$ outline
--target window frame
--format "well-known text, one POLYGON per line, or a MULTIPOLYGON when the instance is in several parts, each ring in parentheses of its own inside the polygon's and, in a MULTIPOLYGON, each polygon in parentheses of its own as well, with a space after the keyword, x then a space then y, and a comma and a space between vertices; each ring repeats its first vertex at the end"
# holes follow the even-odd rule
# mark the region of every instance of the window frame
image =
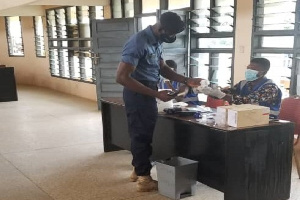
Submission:
MULTIPOLYGON (((196 14, 192 12, 196 10, 194 10, 190 11, 189 29, 190 41, 189 63, 188 63, 192 76, 197 76, 198 74, 198 68, 197 61, 193 58, 193 54, 208 53, 209 55, 209 61, 210 62, 205 65, 211 66, 215 66, 214 62, 218 62, 220 60, 214 61, 213 60, 214 56, 217 54, 226 54, 230 53, 232 55, 231 58, 231 66, 229 66, 231 69, 230 79, 229 80, 228 85, 232 87, 234 82, 234 66, 235 44, 235 34, 236 18, 236 14, 237 0, 233 0, 234 6, 232 7, 233 9, 234 16, 232 16, 233 18, 232 31, 218 31, 210 29, 211 30, 207 33, 198 33, 191 30, 191 28, 194 24, 192 15, 196 15, 196 14), (199 38, 232 38, 233 42, 232 44, 232 48, 198 48, 198 42, 199 38), (197 64, 197 71, 196 73, 194 69, 197 64)), ((211 0, 209 10, 210 10, 209 18, 213 17, 213 11, 212 11, 215 6, 215 0, 211 0)), ((207 78, 210 82, 212 77, 212 72, 209 66, 209 77, 204 77, 202 78, 207 78)), ((212 20, 208 20, 211 26, 213 24, 212 20)))
MULTIPOLYGON (((46 10, 47 27, 48 37, 49 58, 50 70, 51 76, 70 80, 88 83, 95 84, 96 80, 96 74, 93 59, 92 49, 91 44, 91 32, 89 36, 90 37, 84 36, 88 33, 81 33, 82 26, 80 25, 87 24, 82 21, 83 17, 79 13, 84 13, 85 9, 84 7, 88 7, 85 17, 89 17, 89 25, 88 30, 90 31, 91 26, 90 21, 91 20, 96 18, 96 6, 66 6, 62 7, 52 8, 46 10), (70 22, 69 16, 72 15, 68 12, 72 12, 71 8, 75 7, 74 8, 76 13, 75 12, 76 23, 72 24, 70 22), (63 24, 57 24, 60 17, 64 17, 63 24), (51 20, 55 24, 51 24, 49 17, 54 15, 54 19, 51 20), (86 73, 89 66, 91 67, 89 69, 91 74, 87 75, 86 73), (86 60, 90 60, 90 65, 86 66, 86 60), (64 16, 57 16, 57 14, 62 14, 59 12, 62 12, 64 16), (77 60, 79 64, 74 65, 77 60), (56 36, 52 35, 56 32, 56 36), (74 62, 74 55, 76 59, 74 62), (76 70, 79 74, 75 73, 76 70)), ((99 10, 102 12, 102 20, 104 17, 104 8, 99 10)))

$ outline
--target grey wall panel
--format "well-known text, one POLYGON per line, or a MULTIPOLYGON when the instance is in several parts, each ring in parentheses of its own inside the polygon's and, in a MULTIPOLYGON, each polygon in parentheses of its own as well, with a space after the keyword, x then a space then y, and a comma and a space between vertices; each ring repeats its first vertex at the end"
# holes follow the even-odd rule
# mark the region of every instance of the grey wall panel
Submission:
MULTIPOLYGON (((122 92, 118 93, 114 92, 105 92, 107 93, 103 93, 102 96, 103 97, 122 97, 122 95, 123 97, 122 92)), ((99 99, 98 104, 100 101, 99 99)))
POLYGON ((99 21, 96 26, 97 26, 97 33, 104 32, 121 31, 128 31, 130 30, 130 26, 129 25, 126 21, 118 21, 111 23, 113 21, 109 20, 102 20, 104 21, 99 21))
MULTIPOLYGON (((106 63, 104 64, 111 63, 116 63, 120 61, 121 59, 121 52, 117 53, 106 54, 104 53, 99 55, 100 59, 100 63, 106 63)), ((114 67, 112 66, 116 66, 112 64, 111 66, 114 67)), ((102 69, 102 66, 101 67, 102 69)))
POLYGON ((98 104, 100 110, 100 99, 103 97, 122 97, 122 92, 123 86, 115 82, 117 68, 121 59, 122 50, 125 43, 134 32, 134 19, 132 18, 120 19, 98 20, 92 20, 92 42, 93 52, 99 57, 98 62, 95 66, 96 70, 96 88, 97 92, 98 104))
POLYGON ((123 88, 124 87, 118 84, 110 84, 102 83, 101 88, 103 93, 104 92, 122 92, 123 88))
POLYGON ((102 78, 101 81, 102 84, 106 83, 109 84, 116 84, 116 82, 115 77, 111 78, 102 78))
POLYGON ((99 69, 101 70, 100 75, 102 78, 115 78, 116 76, 116 74, 117 68, 113 68, 115 69, 99 69))
POLYGON ((123 47, 125 43, 128 39, 126 36, 126 38, 124 37, 125 38, 120 37, 116 38, 118 37, 112 38, 114 37, 108 38, 109 37, 103 38, 102 37, 97 39, 98 42, 98 46, 101 47, 123 47))
POLYGON ((110 68, 118 69, 117 68, 119 64, 119 61, 115 62, 105 63, 101 63, 101 69, 110 68))
POLYGON ((120 47, 115 47, 103 48, 99 49, 99 52, 100 54, 105 53, 105 54, 112 53, 118 53, 122 52, 123 48, 123 46, 118 46, 120 47))
POLYGON ((112 33, 110 32, 99 32, 98 34, 102 36, 100 37, 107 38, 113 38, 111 37, 120 38, 128 38, 132 35, 129 33, 127 32, 129 31, 117 31, 112 33))

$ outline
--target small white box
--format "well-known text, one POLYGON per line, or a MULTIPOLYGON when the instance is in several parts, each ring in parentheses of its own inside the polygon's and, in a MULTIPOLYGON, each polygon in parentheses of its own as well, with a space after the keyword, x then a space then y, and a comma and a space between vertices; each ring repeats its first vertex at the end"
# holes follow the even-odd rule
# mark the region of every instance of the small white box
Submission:
POLYGON ((235 106, 233 105, 231 106, 218 106, 217 109, 215 121, 217 125, 222 126, 227 125, 228 112, 228 108, 229 109, 233 107, 235 106))
POLYGON ((251 126, 264 125, 269 123, 270 108, 262 106, 246 104, 244 105, 238 105, 228 109, 228 113, 227 124, 230 126, 236 127, 237 128, 251 126))

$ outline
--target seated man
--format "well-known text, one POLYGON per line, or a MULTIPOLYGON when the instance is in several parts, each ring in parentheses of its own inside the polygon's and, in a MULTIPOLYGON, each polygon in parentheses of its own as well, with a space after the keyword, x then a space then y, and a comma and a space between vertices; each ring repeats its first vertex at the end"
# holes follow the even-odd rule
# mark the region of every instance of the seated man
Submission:
MULTIPOLYGON (((177 92, 181 94, 179 96, 175 97, 175 100, 178 102, 183 102, 187 103, 191 105, 200 105, 200 101, 198 99, 198 93, 193 91, 193 89, 183 84, 180 85, 179 83, 175 81, 171 81, 163 78, 162 76, 159 83, 159 89, 170 89, 173 91, 179 91, 177 92)), ((173 60, 166 60, 165 62, 173 71, 177 72, 177 63, 173 60)))
POLYGON ((262 58, 253 58, 250 62, 245 73, 246 80, 241 81, 232 88, 228 88, 220 90, 216 88, 214 89, 210 88, 202 92, 205 94, 219 98, 227 101, 231 104, 257 104, 261 106, 270 107, 270 118, 276 119, 278 117, 281 101, 282 93, 278 86, 271 80, 265 77, 270 67, 270 63, 268 59, 262 58))
MULTIPOLYGON (((179 82, 175 81, 171 81, 162 77, 160 77, 160 79, 158 87, 160 89, 170 89, 174 91, 179 89, 179 82)), ((166 60, 165 63, 175 72, 177 72, 177 65, 175 61, 173 60, 166 60)))
POLYGON ((194 91, 195 90, 191 87, 185 86, 187 85, 184 85, 180 86, 180 92, 179 95, 174 99, 178 102, 184 102, 190 105, 201 105, 201 101, 200 103, 198 96, 198 92, 194 91))

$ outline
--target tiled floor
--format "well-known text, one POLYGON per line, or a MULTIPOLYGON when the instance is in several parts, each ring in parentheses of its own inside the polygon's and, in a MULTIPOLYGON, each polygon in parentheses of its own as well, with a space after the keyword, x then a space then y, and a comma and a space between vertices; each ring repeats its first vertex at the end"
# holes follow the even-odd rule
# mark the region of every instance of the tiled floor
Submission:
MULTIPOLYGON (((103 153, 101 116, 97 109, 97 103, 45 89, 26 86, 18 86, 19 101, 13 102, 0 102, 0 200, 122 200, 126 199, 147 200, 160 200, 169 199, 154 192, 150 193, 136 193, 135 184, 128 182, 128 177, 131 171, 131 156, 129 152, 123 151, 108 153, 103 153)), ((199 183, 197 187, 196 196, 185 198, 187 200, 223 200, 223 193, 199 183)), ((300 200, 300 181, 297 177, 295 168, 293 165, 291 200, 300 200)), ((157 174, 153 168, 154 179, 157 174)))

